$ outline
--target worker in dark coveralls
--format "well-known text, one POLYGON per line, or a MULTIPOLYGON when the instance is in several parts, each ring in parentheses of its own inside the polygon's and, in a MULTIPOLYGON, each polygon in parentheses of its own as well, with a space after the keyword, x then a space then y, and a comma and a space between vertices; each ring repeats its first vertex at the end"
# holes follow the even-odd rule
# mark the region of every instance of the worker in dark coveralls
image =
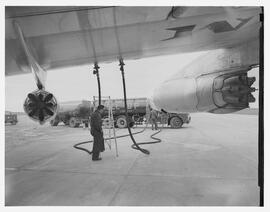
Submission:
POLYGON ((102 153, 105 149, 104 144, 103 132, 102 127, 102 119, 101 115, 104 109, 104 105, 100 105, 96 108, 98 109, 92 114, 90 121, 91 131, 91 135, 92 135, 94 139, 92 153, 92 160, 94 161, 101 160, 100 153, 101 151, 102 153))
POLYGON ((151 109, 150 115, 150 119, 152 126, 152 130, 157 130, 158 129, 157 122, 158 116, 157 111, 156 111, 153 109, 151 109))

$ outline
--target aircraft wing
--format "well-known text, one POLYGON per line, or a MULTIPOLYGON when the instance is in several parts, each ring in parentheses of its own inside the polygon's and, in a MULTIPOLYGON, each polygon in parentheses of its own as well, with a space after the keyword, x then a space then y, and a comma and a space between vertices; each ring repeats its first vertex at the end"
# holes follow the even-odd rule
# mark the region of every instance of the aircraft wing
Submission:
POLYGON ((133 59, 162 55, 230 47, 248 40, 258 39, 259 19, 260 7, 97 7, 21 7, 7 6, 5 12, 5 48, 6 52, 5 63, 5 75, 11 75, 30 72, 29 64, 28 52, 42 69, 47 70, 85 64, 91 64, 95 62, 108 62, 115 61, 120 58, 133 59), (16 26, 20 28, 24 39, 21 39, 16 26))

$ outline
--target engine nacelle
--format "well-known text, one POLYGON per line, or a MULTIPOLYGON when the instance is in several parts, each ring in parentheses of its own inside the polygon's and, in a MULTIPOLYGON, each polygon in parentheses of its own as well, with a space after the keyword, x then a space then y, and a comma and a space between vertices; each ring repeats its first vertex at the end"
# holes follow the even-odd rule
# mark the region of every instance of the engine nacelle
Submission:
POLYGON ((50 93, 42 89, 40 89, 28 94, 26 99, 24 103, 24 110, 27 115, 32 119, 39 122, 40 124, 44 124, 47 121, 54 118, 57 114, 58 106, 56 98, 50 93))
POLYGON ((247 70, 244 71, 224 72, 206 74, 193 78, 178 78, 166 81, 154 91, 153 102, 157 109, 162 110, 162 109, 168 112, 199 112, 224 113, 229 113, 241 110, 249 107, 249 103, 256 101, 252 94, 256 89, 250 86, 255 82, 255 77, 247 77, 247 70))

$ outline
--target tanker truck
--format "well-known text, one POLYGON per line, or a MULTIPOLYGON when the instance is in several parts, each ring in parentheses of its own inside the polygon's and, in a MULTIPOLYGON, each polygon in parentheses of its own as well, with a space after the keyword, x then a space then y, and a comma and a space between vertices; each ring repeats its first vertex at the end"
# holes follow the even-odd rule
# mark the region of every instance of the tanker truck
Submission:
POLYGON ((51 126, 56 126, 60 123, 62 122, 66 125, 75 128, 73 127, 78 127, 82 124, 88 125, 88 122, 91 111, 92 106, 90 101, 83 100, 81 101, 75 101, 63 102, 59 104, 60 106, 59 110, 55 118, 50 121, 51 126))
MULTIPOLYGON (((112 111, 114 119, 115 127, 120 128, 127 128, 127 118, 129 119, 130 126, 131 128, 134 124, 139 125, 143 123, 149 119, 151 105, 148 98, 131 98, 127 100, 127 108, 128 116, 126 117, 124 104, 124 100, 122 99, 101 100, 101 104, 105 106, 105 109, 103 115, 105 121, 108 116, 108 112, 109 104, 111 104, 112 111)), ((190 115, 187 113, 168 113, 164 111, 157 111, 158 115, 158 123, 167 125, 173 128, 181 128, 183 124, 188 124, 191 119, 190 115)), ((98 102, 93 100, 94 107, 96 107, 98 102)))
MULTIPOLYGON (((124 99, 119 99, 101 100, 101 104, 105 106, 105 109, 102 115, 104 121, 103 123, 105 126, 108 121, 108 109, 111 108, 113 116, 114 122, 115 127, 120 128, 127 128, 127 118, 129 121, 131 128, 134 124, 139 125, 144 123, 148 118, 150 111, 149 104, 146 98, 131 98, 127 100, 127 107, 128 117, 126 117, 124 103, 124 99)), ((98 101, 87 101, 83 100, 82 102, 70 102, 60 103, 60 109, 54 120, 51 120, 51 126, 57 126, 61 122, 72 127, 77 127, 81 124, 88 125, 90 116, 94 111, 98 104, 98 101)), ((190 121, 190 115, 186 113, 181 113, 177 114, 173 113, 164 113, 158 112, 158 122, 164 124, 171 126, 171 128, 181 128, 184 123, 188 124, 190 121)))

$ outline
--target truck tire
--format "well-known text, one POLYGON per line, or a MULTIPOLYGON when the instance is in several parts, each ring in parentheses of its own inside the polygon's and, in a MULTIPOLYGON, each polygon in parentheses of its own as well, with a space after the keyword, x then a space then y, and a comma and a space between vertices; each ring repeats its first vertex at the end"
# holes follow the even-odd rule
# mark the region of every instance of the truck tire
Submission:
POLYGON ((77 123, 76 118, 72 117, 71 117, 69 121, 69 126, 73 128, 75 128, 79 126, 79 123, 77 123))
POLYGON ((107 116, 107 118, 103 119, 102 126, 103 124, 104 128, 108 129, 113 127, 110 125, 110 120, 107 116))
POLYGON ((169 123, 170 123, 171 128, 178 129, 176 128, 181 128, 183 124, 183 122, 181 118, 176 116, 175 116, 171 118, 169 123))
POLYGON ((119 128, 126 128, 127 127, 127 123, 126 116, 122 115, 121 115, 117 117, 116 122, 116 126, 119 128))
POLYGON ((50 121, 50 125, 53 126, 57 126, 59 122, 59 120, 57 119, 53 119, 50 121))

